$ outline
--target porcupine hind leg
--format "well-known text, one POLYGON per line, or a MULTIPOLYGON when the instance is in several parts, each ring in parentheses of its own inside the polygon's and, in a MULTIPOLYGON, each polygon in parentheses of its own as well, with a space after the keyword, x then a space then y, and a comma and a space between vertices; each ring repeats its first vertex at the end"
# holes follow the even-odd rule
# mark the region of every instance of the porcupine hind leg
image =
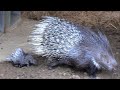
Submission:
POLYGON ((47 63, 48 69, 50 70, 56 68, 59 64, 59 58, 50 58, 52 57, 48 58, 47 63))

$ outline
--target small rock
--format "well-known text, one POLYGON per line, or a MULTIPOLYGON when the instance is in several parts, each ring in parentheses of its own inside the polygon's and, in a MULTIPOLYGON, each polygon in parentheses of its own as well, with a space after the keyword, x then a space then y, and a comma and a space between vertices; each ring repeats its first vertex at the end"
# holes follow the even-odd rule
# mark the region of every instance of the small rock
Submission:
POLYGON ((34 78, 34 75, 30 75, 30 78, 34 78))
POLYGON ((85 77, 83 78, 85 79, 89 79, 91 78, 87 76, 85 77))
POLYGON ((44 71, 46 70, 41 70, 44 71))
POLYGON ((96 77, 96 79, 102 79, 100 77, 96 77))
POLYGON ((119 52, 116 52, 116 54, 119 54, 119 52))
POLYGON ((59 75, 62 75, 62 73, 59 73, 59 75))
POLYGON ((16 79, 20 79, 18 76, 16 79))
POLYGON ((70 78, 73 79, 80 79, 80 76, 76 75, 74 75, 70 78))
POLYGON ((87 74, 88 73, 84 72, 84 75, 87 76, 87 74))
POLYGON ((63 76, 66 76, 68 74, 64 73, 63 72, 63 76))
POLYGON ((0 74, 1 77, 5 76, 3 75, 5 74, 0 74))

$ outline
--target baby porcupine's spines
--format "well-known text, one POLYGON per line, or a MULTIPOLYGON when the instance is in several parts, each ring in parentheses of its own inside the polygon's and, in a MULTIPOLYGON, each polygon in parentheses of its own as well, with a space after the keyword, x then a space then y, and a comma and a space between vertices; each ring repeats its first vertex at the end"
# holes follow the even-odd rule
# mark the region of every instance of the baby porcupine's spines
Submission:
POLYGON ((37 62, 36 61, 31 54, 28 54, 23 51, 23 49, 19 48, 18 48, 14 51, 16 52, 14 52, 6 58, 6 62, 7 61, 11 62, 13 66, 20 67, 33 65, 37 65, 37 62))

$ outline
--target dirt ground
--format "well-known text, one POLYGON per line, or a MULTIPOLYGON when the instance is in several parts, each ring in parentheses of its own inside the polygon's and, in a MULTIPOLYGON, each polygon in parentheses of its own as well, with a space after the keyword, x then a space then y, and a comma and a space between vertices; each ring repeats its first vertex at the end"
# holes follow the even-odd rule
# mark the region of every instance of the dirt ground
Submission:
MULTIPOLYGON (((89 79, 89 78, 86 73, 74 70, 74 69, 65 66, 61 67, 58 67, 54 69, 50 70, 49 71, 46 65, 46 64, 43 59, 39 58, 38 66, 33 66, 20 68, 14 67, 9 63, 8 62, 4 62, 6 57, 10 54, 17 48, 24 48, 22 49, 26 52, 30 52, 30 48, 28 44, 27 43, 28 36, 32 30, 32 28, 37 21, 26 19, 24 19, 18 26, 18 27, 12 30, 8 30, 7 33, 3 34, 0 34, 0 61, 1 59, 0 68, 0 79, 89 79)), ((116 33, 114 30, 108 30, 110 31, 106 31, 106 36, 107 34, 108 38, 110 41, 113 51, 118 62, 119 62, 120 58, 120 31, 119 29, 116 33)), ((102 73, 97 74, 97 78, 100 79, 119 79, 120 77, 120 70, 118 70, 115 75, 112 76, 112 75, 105 71, 101 72, 102 73)))

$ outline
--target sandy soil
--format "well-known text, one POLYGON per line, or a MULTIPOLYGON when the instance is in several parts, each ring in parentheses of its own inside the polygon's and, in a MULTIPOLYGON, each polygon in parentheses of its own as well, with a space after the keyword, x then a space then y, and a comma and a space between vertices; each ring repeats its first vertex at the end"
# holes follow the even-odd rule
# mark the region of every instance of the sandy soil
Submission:
MULTIPOLYGON (((75 70, 66 66, 60 67, 58 67, 52 70, 48 70, 46 64, 42 58, 39 58, 38 62, 38 66, 25 67, 21 68, 13 67, 10 63, 6 62, 4 62, 6 57, 10 54, 17 48, 19 47, 24 49, 25 52, 30 52, 30 48, 28 44, 27 43, 28 36, 34 25, 34 24, 38 22, 36 21, 25 19, 18 25, 18 27, 13 30, 8 30, 7 33, 3 34, 0 34, 0 62, 1 60, 0 67, 0 79, 89 79, 89 78, 86 73, 75 70)), ((105 32, 108 37, 112 46, 112 48, 115 54, 115 56, 118 62, 120 61, 118 61, 120 58, 120 31, 119 29, 116 33, 114 30, 110 31, 110 30, 105 32)), ((120 78, 120 70, 118 70, 114 76, 113 76, 107 72, 103 71, 102 73, 97 74, 97 78, 100 79, 107 79, 116 78, 120 78)))

